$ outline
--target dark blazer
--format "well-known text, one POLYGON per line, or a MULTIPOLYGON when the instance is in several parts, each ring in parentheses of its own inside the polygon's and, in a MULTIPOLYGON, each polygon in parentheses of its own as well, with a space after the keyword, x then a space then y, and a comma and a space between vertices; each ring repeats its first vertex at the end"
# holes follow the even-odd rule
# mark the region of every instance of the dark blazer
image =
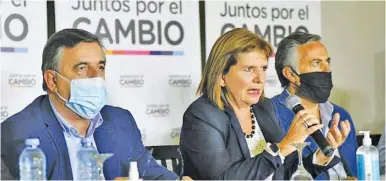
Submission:
MULTIPOLYGON (((25 147, 24 140, 32 137, 40 139, 40 147, 46 155, 46 169, 47 179, 52 180, 72 180, 73 176, 67 147, 62 128, 56 118, 52 109, 47 95, 43 95, 36 99, 24 109, 1 123, 1 158, 5 165, 9 170, 13 178, 19 179, 19 173, 18 160, 21 153, 25 147)), ((104 164, 104 175, 106 180, 113 180, 117 177, 127 176, 130 161, 137 161, 140 177, 144 179, 159 179, 174 180, 178 178, 176 174, 157 164, 153 158, 147 151, 142 143, 140 132, 132 115, 129 111, 120 108, 109 106, 105 106, 101 111, 103 122, 95 131, 93 135, 99 153, 114 153, 113 157, 106 160, 104 164)))
MULTIPOLYGON (((297 152, 292 153, 286 157, 283 164, 279 156, 275 157, 265 151, 251 158, 245 137, 238 120, 233 111, 227 106, 224 112, 210 102, 206 97, 202 96, 189 106, 183 117, 183 124, 181 132, 180 145, 184 161, 184 175, 189 176, 193 179, 199 179, 212 180, 216 179, 225 180, 263 180, 273 173, 274 173, 273 179, 280 180, 288 180, 297 169, 298 159, 297 152)), ((275 116, 271 102, 267 98, 252 106, 257 120, 267 142, 274 143, 280 142, 285 135, 278 125, 278 121, 275 116)), ((312 155, 304 159, 304 164, 306 168, 314 177, 325 170, 335 165, 339 162, 339 158, 335 157, 327 166, 318 166, 312 164, 312 155)))
POLYGON ((3 161, 1 159, 1 180, 14 180, 14 179, 10 173, 8 168, 4 165, 3 161))

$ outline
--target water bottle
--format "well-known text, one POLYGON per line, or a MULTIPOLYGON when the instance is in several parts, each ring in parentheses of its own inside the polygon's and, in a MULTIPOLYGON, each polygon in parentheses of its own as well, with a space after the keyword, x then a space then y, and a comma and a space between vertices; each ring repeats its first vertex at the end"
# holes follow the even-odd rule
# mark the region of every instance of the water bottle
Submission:
POLYGON ((380 178, 379 165, 379 153, 376 147, 372 146, 372 142, 370 136, 370 131, 361 131, 358 133, 364 133, 363 144, 361 147, 359 147, 356 153, 357 161, 357 176, 358 180, 379 180, 380 178))
POLYGON ((75 174, 74 175, 75 180, 98 180, 99 178, 99 168, 97 162, 96 157, 95 157, 98 153, 94 147, 93 148, 91 140, 86 139, 82 139, 81 143, 82 145, 80 149, 78 150, 77 155, 77 170, 75 174))
POLYGON ((40 142, 38 138, 31 138, 25 140, 26 147, 22 152, 19 158, 20 180, 46 180, 46 158, 42 150, 38 147, 40 144, 40 142))

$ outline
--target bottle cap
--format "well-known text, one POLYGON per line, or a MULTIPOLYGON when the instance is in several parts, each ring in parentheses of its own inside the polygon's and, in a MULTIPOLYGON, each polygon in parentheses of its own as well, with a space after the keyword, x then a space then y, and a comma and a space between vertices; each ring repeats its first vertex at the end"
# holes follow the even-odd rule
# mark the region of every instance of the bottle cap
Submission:
POLYGON ((25 140, 25 144, 31 146, 38 146, 40 144, 40 140, 37 138, 29 138, 25 140))
POLYGON ((129 180, 139 180, 139 174, 137 166, 137 162, 133 161, 131 162, 130 163, 130 167, 129 176, 129 180))
POLYGON ((362 134, 364 134, 363 143, 364 146, 370 146, 372 145, 372 141, 370 137, 370 131, 359 131, 360 134, 364 133, 362 134))

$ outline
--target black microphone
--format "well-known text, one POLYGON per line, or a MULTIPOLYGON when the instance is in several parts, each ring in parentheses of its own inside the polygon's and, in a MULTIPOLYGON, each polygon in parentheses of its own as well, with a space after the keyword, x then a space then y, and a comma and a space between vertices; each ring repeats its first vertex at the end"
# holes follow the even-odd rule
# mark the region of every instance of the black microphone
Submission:
MULTIPOLYGON (((318 130, 314 132, 311 135, 313 139, 317 144, 325 156, 329 157, 330 156, 334 153, 334 149, 327 143, 327 141, 321 131, 322 130, 318 130)), ((295 95, 291 95, 286 98, 286 107, 290 109, 296 114, 300 111, 305 109, 301 104, 301 102, 300 98, 295 95)), ((314 125, 312 125, 307 126, 310 127, 314 125)))

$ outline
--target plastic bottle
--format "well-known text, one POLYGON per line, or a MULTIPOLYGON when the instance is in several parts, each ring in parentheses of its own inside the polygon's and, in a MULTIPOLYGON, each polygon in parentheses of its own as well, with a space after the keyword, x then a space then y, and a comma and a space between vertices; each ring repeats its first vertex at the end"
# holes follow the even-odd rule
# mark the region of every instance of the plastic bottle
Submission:
POLYGON ((356 152, 357 162, 357 179, 360 180, 379 180, 380 176, 379 167, 379 153, 376 147, 372 145, 372 142, 370 136, 370 131, 361 131, 358 133, 364 133, 363 144, 356 152))
POLYGON ((38 138, 30 138, 25 140, 26 147, 22 152, 19 158, 20 180, 46 180, 46 157, 43 152, 38 146, 40 145, 40 142, 38 138))
POLYGON ((74 173, 75 180, 99 180, 99 169, 95 155, 98 154, 98 153, 92 145, 92 144, 91 140, 86 139, 82 139, 81 143, 82 147, 78 150, 77 157, 77 170, 75 174, 74 173))

